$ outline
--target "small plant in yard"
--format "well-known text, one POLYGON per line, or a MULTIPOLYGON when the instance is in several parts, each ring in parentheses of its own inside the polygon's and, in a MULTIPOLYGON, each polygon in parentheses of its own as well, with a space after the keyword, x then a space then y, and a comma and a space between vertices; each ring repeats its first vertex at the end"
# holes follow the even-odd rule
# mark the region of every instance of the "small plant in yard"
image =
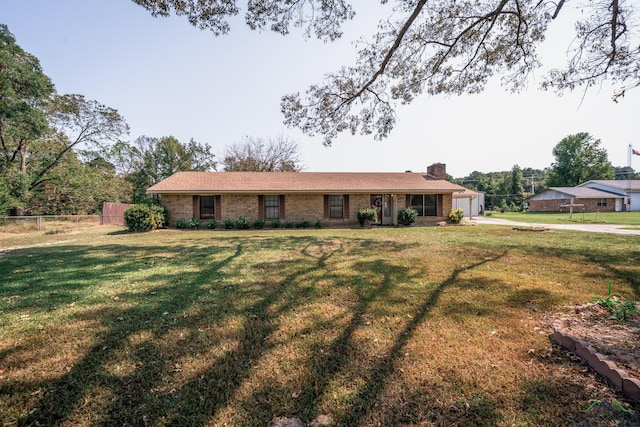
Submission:
POLYGON ((188 225, 187 221, 183 219, 178 219, 176 222, 176 228, 179 229, 186 229, 188 225))
POLYGON ((216 229, 218 225, 217 221, 213 220, 215 219, 210 219, 207 223, 206 227, 208 228, 206 229, 216 229))
POLYGON ((199 219, 195 218, 191 218, 191 219, 188 224, 188 227, 191 229, 200 229, 201 227, 201 222, 199 219))
POLYGON ((593 301, 605 308, 619 321, 627 321, 630 317, 632 315, 638 312, 635 301, 623 301, 618 297, 612 294, 612 286, 609 282, 607 296, 604 298, 600 298, 593 301))
POLYGON ((277 220, 272 220, 270 224, 271 226, 271 228, 280 228, 281 224, 281 222, 280 221, 276 219, 277 220))
POLYGON ((243 217, 239 217, 236 221, 235 225, 237 229, 241 230, 245 230, 250 228, 251 224, 250 221, 243 217))
POLYGON ((318 219, 314 224, 315 228, 319 229, 324 228, 324 225, 321 220, 318 219))
POLYGON ((453 209, 449 212, 448 217, 449 221, 453 223, 457 224, 461 222, 464 216, 464 212, 462 208, 456 208, 458 209, 453 209))
POLYGON ((223 223, 224 230, 225 229, 233 229, 235 226, 235 222, 229 218, 224 218, 223 223))
POLYGON ((357 213, 357 218, 358 222, 362 227, 367 226, 378 221, 377 210, 373 208, 360 208, 357 213))
POLYGON ((264 228, 265 222, 264 220, 260 219, 254 221, 253 226, 256 229, 260 229, 264 228))
POLYGON ((308 220, 302 220, 298 222, 295 225, 296 228, 300 228, 304 229, 309 228, 311 224, 310 223, 308 220))
POLYGON ((294 228, 294 223, 290 221, 286 221, 288 222, 285 222, 285 228, 289 229, 294 228))
POLYGON ((398 223, 403 225, 408 226, 414 223, 417 219, 418 213, 414 208, 408 207, 409 208, 404 208, 399 211, 398 216, 398 223))

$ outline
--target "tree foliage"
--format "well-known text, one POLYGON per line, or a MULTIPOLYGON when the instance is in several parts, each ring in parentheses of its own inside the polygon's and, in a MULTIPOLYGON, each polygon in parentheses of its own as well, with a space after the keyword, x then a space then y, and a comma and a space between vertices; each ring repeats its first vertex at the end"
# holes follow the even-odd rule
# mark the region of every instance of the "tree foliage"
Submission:
POLYGON ((49 78, 43 73, 37 58, 21 49, 5 25, 0 25, 0 173, 3 177, 0 183, 2 197, 0 211, 61 213, 95 211, 95 200, 91 194, 95 180, 91 173, 77 158, 74 150, 81 146, 89 147, 107 143, 128 132, 128 126, 116 110, 86 99, 80 95, 57 95, 49 78), (84 192, 85 203, 79 202, 79 191, 84 192), (75 182, 76 190, 71 190, 75 182))
POLYGON ((455 182, 473 190, 485 193, 485 205, 483 209, 491 210, 493 209, 514 210, 518 211, 524 208, 524 201, 526 196, 545 188, 545 182, 547 174, 547 170, 542 170, 530 168, 521 168, 515 164, 510 171, 492 172, 486 173, 475 171, 463 178, 455 180, 455 182))
MULTIPOLYGON (((529 0, 446 0, 435 2, 424 0, 394 0, 394 13, 379 24, 378 31, 370 41, 361 41, 355 64, 326 75, 324 82, 311 85, 304 94, 296 93, 282 97, 282 108, 286 124, 301 128, 307 135, 323 135, 325 144, 329 144, 342 132, 373 134, 378 140, 387 136, 396 123, 395 109, 398 103, 406 105, 422 94, 451 94, 474 93, 482 91, 491 77, 499 74, 506 89, 517 91, 527 86, 531 74, 542 66, 537 49, 544 39, 550 22, 569 9, 567 1, 529 0)), ((575 27, 575 38, 570 47, 558 46, 569 53, 565 68, 548 70, 542 82, 542 88, 561 92, 579 87, 589 88, 607 79, 623 88, 636 86, 640 80, 640 50, 638 21, 633 19, 638 7, 632 0, 593 0, 579 5, 575 27)), ((341 26, 356 15, 347 0, 247 0, 245 22, 253 29, 268 29, 284 34, 290 33, 290 26, 302 27, 307 36, 314 35, 323 40, 334 40, 341 36, 341 26)), ((236 0, 133 0, 156 16, 185 15, 193 25, 222 35, 230 30, 229 19, 242 11, 236 0)))
POLYGON ((552 187, 569 186, 575 186, 589 180, 606 179, 614 179, 614 170, 609 161, 606 150, 600 147, 601 140, 594 139, 589 133, 577 133, 579 134, 570 135, 561 140, 553 149, 553 153, 555 160, 551 167, 547 181, 548 186, 552 187))
POLYGON ((280 172, 298 172, 302 170, 301 162, 298 147, 296 142, 282 135, 275 139, 267 139, 250 137, 246 137, 240 142, 227 146, 224 151, 223 158, 224 171, 280 172))
POLYGON ((189 143, 184 144, 172 136, 160 138, 141 136, 132 144, 121 141, 102 153, 110 162, 113 158, 116 166, 133 186, 133 203, 144 203, 150 201, 146 192, 147 188, 179 171, 208 171, 215 170, 216 166, 215 156, 210 145, 196 142, 192 139, 189 143))

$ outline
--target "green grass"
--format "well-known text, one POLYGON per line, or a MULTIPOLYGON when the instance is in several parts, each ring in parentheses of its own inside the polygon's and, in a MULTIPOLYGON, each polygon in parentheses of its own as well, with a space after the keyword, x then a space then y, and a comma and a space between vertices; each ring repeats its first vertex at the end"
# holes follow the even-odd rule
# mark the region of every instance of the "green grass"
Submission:
POLYGON ((545 315, 568 305, 582 304, 606 293, 608 282, 625 299, 640 299, 640 252, 637 237, 564 232, 518 233, 507 227, 378 228, 365 230, 175 231, 131 234, 109 227, 68 234, 23 236, 20 246, 14 236, 0 236, 0 246, 21 247, 0 253, 0 419, 4 425, 125 425, 265 426, 276 416, 296 416, 308 422, 321 414, 329 415, 335 425, 571 425, 571 413, 586 408, 592 400, 621 400, 603 382, 549 343, 545 315))
POLYGON ((570 220, 569 213, 545 212, 510 212, 500 213, 495 211, 491 213, 491 217, 523 222, 555 224, 580 223, 603 223, 615 225, 619 225, 640 226, 640 212, 574 212, 570 220))

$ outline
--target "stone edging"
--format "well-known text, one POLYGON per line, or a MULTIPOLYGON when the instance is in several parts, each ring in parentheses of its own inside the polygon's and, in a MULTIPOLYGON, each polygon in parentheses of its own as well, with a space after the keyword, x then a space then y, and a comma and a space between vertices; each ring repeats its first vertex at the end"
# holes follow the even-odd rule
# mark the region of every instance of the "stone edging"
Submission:
POLYGON ((568 334, 567 329, 570 324, 570 319, 558 319, 553 322, 552 327, 553 332, 550 336, 551 340, 574 353, 581 358, 595 371, 604 377, 608 383, 621 390, 626 397, 635 402, 640 402, 640 380, 630 376, 628 372, 619 368, 613 361, 607 360, 606 356, 599 353, 587 343, 568 334))

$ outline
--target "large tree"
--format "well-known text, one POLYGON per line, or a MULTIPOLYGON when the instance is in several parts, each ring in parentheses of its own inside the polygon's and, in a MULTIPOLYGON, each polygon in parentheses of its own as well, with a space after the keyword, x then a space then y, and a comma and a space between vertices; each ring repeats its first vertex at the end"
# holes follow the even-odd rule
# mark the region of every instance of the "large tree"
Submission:
MULTIPOLYGON (((327 145, 341 132, 372 134, 379 139, 387 136, 396 123, 395 110, 398 103, 406 104, 422 93, 436 94, 441 93, 456 94, 481 92, 492 75, 502 75, 502 82, 509 90, 520 90, 528 84, 531 73, 542 66, 536 50, 545 37, 550 22, 567 11, 571 2, 543 0, 395 0, 394 13, 380 24, 372 40, 361 43, 355 64, 328 75, 323 83, 311 85, 304 95, 297 93, 283 97, 282 106, 286 124, 298 127, 310 135, 322 134, 327 145)), ((640 49, 638 20, 633 18, 639 6, 631 0, 592 0, 578 5, 574 43, 557 48, 570 52, 565 68, 549 70, 542 82, 542 88, 562 91, 594 86, 607 79, 621 87, 620 95, 640 82, 640 49)), ((288 34, 291 26, 303 28, 307 36, 313 34, 320 39, 331 41, 341 36, 341 26, 356 15, 348 0, 247 0, 244 20, 253 29, 270 29, 282 34, 288 34)), ((218 35, 230 31, 229 18, 241 12, 238 0, 133 0, 156 16, 183 15, 194 25, 218 35)))
POLYGON ((16 213, 24 209, 33 211, 35 207, 30 205, 32 196, 50 186, 50 182, 55 181, 59 175, 56 171, 80 147, 100 146, 115 140, 122 135, 128 133, 128 126, 118 112, 95 101, 87 100, 81 95, 57 95, 51 81, 43 72, 37 59, 19 47, 6 26, 0 24, 0 175, 4 177, 0 182, 0 193, 4 195, 2 211, 10 210, 16 213))
POLYGON ((249 137, 245 137, 242 141, 229 145, 225 148, 222 161, 224 166, 224 171, 235 171, 276 172, 300 172, 302 168, 298 146, 296 142, 281 134, 280 136, 274 139, 268 139, 249 137))
POLYGON ((607 153, 605 149, 600 147, 601 140, 594 139, 589 133, 577 133, 579 134, 570 135, 561 140, 553 149, 553 154, 556 160, 552 165, 547 178, 547 183, 548 187, 575 186, 589 180, 606 179, 614 179, 614 169, 608 159, 607 153))
POLYGON ((45 107, 50 97, 54 92, 54 87, 50 80, 43 72, 37 58, 26 52, 18 45, 6 25, 0 24, 0 142, 1 146, 0 159, 0 193, 4 194, 2 211, 15 210, 24 207, 28 200, 30 185, 28 163, 34 144, 48 132, 48 125, 45 107))

